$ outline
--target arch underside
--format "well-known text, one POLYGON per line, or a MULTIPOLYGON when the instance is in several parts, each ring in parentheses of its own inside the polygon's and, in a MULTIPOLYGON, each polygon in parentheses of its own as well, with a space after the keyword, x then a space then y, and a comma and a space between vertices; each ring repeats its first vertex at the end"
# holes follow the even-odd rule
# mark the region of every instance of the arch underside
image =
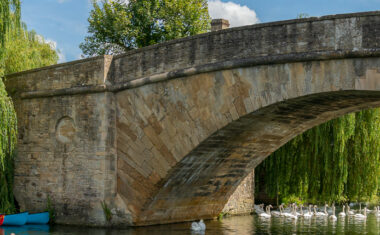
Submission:
POLYGON ((380 92, 374 91, 337 91, 315 94, 291 99, 265 107, 239 118, 213 134, 200 144, 185 157, 170 171, 159 192, 150 203, 146 205, 135 224, 140 225, 186 221, 198 218, 212 218, 218 215, 223 209, 229 198, 245 177, 259 164, 273 152, 296 136, 313 127, 345 114, 371 108, 380 107, 380 92))

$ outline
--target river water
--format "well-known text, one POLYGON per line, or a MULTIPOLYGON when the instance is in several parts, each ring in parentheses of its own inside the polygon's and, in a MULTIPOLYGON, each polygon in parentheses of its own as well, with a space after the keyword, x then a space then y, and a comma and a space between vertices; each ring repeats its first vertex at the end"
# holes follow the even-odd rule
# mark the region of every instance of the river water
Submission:
POLYGON ((376 218, 373 214, 369 214, 366 220, 359 220, 346 217, 333 222, 328 219, 316 219, 318 218, 304 219, 300 218, 296 221, 288 219, 272 217, 271 219, 262 219, 255 215, 247 216, 240 216, 225 218, 221 221, 206 221, 207 228, 205 233, 195 233, 190 231, 190 223, 184 223, 165 225, 144 227, 127 229, 101 229, 80 227, 62 226, 36 226, 16 228, 4 228, 0 227, 0 235, 10 235, 11 233, 27 235, 26 234, 36 235, 38 234, 49 235, 67 235, 71 234, 94 235, 146 235, 150 234, 169 235, 175 235, 190 234, 188 235, 203 234, 228 235, 233 234, 245 235, 252 234, 351 234, 369 234, 380 235, 380 218, 376 218))

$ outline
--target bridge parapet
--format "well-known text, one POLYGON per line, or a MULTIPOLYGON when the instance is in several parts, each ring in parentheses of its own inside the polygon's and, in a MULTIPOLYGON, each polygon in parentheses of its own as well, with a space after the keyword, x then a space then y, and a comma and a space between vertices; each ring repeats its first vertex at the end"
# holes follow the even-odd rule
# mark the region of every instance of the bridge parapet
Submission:
POLYGON ((380 55, 380 11, 326 16, 266 23, 227 29, 175 40, 135 50, 116 56, 103 56, 61 64, 35 70, 9 75, 9 78, 18 77, 7 82, 8 91, 17 91, 23 98, 83 93, 90 93, 108 91, 118 91, 160 81, 202 73, 242 67, 266 64, 346 58, 353 57, 367 57, 380 55))
POLYGON ((108 80, 109 69, 112 61, 112 56, 101 56, 92 58, 60 64, 13 74, 7 76, 6 85, 8 92, 15 97, 25 98, 42 97, 62 95, 69 95, 81 93, 105 92, 106 86, 111 84, 108 80))
POLYGON ((359 56, 379 49, 380 29, 380 12, 361 13, 326 16, 259 24, 222 30, 171 41, 133 51, 114 57, 112 78, 115 84, 121 84, 134 80, 143 78, 147 81, 157 79, 160 73, 162 77, 171 78, 203 72, 217 71, 222 69, 262 64, 324 59, 335 57, 359 56))

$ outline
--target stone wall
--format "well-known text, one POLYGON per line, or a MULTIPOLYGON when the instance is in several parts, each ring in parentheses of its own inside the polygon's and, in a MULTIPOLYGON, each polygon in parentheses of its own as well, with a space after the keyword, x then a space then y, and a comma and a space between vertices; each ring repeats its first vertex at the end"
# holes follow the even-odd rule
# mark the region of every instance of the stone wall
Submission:
MULTIPOLYGON (((56 96, 47 98, 23 99, 18 95, 24 90, 38 91, 40 89, 59 89, 89 84, 104 84, 104 62, 101 58, 72 65, 61 66, 56 69, 38 71, 20 74, 15 81, 19 87, 13 95, 18 121, 18 152, 15 162, 15 180, 14 193, 22 211, 37 212, 45 210, 49 197, 57 213, 56 219, 58 223, 81 224, 96 224, 100 225, 105 223, 103 211, 100 204, 103 200, 110 204, 115 199, 116 191, 116 132, 115 125, 116 115, 114 94, 106 92, 68 96, 56 96)), ((8 90, 13 86, 8 84, 8 90)))
POLYGON ((241 215, 253 213, 254 209, 255 180, 254 177, 255 176, 254 171, 248 175, 240 184, 235 191, 231 196, 228 201, 221 212, 226 213, 229 215, 241 215))

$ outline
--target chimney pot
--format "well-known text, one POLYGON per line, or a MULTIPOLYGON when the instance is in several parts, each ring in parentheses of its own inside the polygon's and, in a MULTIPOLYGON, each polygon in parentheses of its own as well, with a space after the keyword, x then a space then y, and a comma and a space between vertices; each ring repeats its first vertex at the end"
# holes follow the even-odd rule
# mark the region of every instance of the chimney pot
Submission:
POLYGON ((221 30, 229 28, 230 25, 228 20, 222 19, 213 19, 211 22, 211 30, 212 32, 215 31, 221 30))

